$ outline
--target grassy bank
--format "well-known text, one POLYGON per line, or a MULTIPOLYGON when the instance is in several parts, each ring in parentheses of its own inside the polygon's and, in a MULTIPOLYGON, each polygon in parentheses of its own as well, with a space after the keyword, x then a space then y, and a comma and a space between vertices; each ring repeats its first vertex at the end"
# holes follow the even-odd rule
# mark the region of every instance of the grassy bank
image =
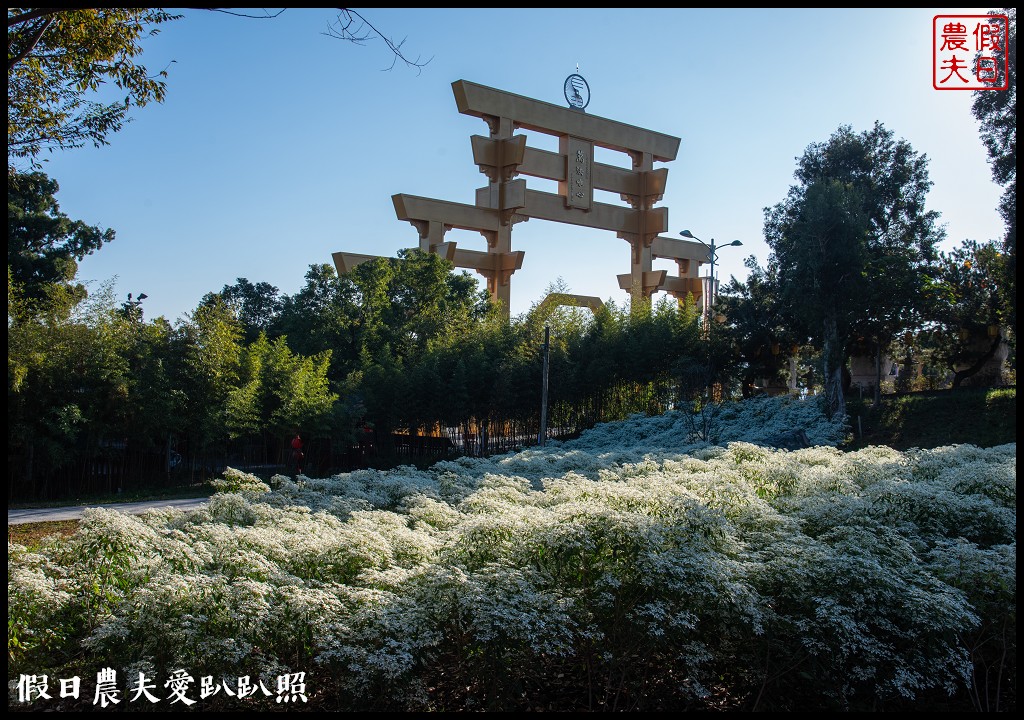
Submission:
POLYGON ((931 448, 954 444, 971 444, 981 447, 991 447, 1016 441, 1016 392, 1014 388, 963 389, 883 396, 879 406, 873 406, 870 400, 852 400, 847 404, 854 440, 843 449, 856 450, 871 445, 886 445, 902 451, 912 447, 931 448))

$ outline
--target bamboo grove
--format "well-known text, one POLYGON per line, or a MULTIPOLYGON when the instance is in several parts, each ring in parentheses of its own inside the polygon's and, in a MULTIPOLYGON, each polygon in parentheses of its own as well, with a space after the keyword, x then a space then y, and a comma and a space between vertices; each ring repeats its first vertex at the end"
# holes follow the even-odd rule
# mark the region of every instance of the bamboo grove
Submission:
POLYGON ((294 296, 283 296, 271 285, 245 280, 206 296, 192 313, 173 324, 161 317, 146 321, 140 300, 119 303, 103 288, 73 302, 34 298, 15 282, 9 283, 9 501, 131 491, 141 486, 190 484, 218 474, 227 465, 276 467, 285 462, 287 438, 299 431, 307 441, 308 473, 350 469, 367 463, 367 447, 380 463, 414 447, 483 455, 537 443, 540 428, 543 326, 551 329, 549 427, 552 437, 568 437, 596 424, 638 412, 659 413, 679 402, 686 369, 710 367, 709 345, 700 339, 695 308, 664 300, 643 314, 610 304, 594 316, 579 308, 534 309, 511 321, 503 320, 469 275, 456 273, 440 257, 409 251, 394 259, 379 259, 339 278, 328 265, 311 265, 303 286, 294 296))

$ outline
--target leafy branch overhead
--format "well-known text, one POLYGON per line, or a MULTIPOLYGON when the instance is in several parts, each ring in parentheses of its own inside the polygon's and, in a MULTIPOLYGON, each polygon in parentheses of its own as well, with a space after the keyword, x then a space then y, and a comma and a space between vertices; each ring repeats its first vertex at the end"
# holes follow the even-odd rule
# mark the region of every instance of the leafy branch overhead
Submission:
POLYGON ((142 107, 151 102, 162 102, 166 93, 165 70, 152 77, 145 67, 133 60, 142 52, 141 39, 158 33, 158 25, 181 17, 158 9, 118 8, 65 10, 54 8, 9 8, 8 13, 8 155, 17 158, 34 158, 43 150, 76 148, 90 142, 97 146, 107 144, 108 135, 121 129, 132 106, 142 107), (122 91, 124 96, 110 102, 101 102, 88 98, 109 81, 122 91))
MULTIPOLYGON (((152 75, 140 61, 143 39, 159 34, 159 25, 184 17, 161 8, 8 8, 8 157, 28 159, 33 167, 40 152, 77 148, 90 143, 98 147, 109 143, 108 137, 131 121, 131 108, 165 101, 167 68, 152 75), (118 90, 115 98, 96 99, 101 91, 109 91, 112 83, 118 90)), ((398 60, 420 71, 429 61, 407 57, 402 50, 404 40, 395 42, 355 10, 340 8, 324 35, 361 45, 378 36, 393 54, 392 69, 398 60)), ((285 9, 254 14, 222 8, 186 8, 222 13, 243 18, 271 20, 280 16, 285 9)))

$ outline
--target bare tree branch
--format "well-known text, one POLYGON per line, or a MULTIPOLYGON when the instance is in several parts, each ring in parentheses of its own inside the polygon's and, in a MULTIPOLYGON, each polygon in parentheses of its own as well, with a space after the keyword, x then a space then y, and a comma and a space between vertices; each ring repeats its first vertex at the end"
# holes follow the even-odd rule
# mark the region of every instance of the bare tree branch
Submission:
POLYGON ((393 62, 386 70, 391 70, 400 58, 407 66, 416 68, 419 73, 433 58, 421 62, 419 55, 415 60, 411 60, 400 50, 406 39, 396 42, 383 34, 358 12, 348 8, 338 8, 339 14, 334 22, 328 24, 328 31, 323 33, 329 37, 344 40, 358 44, 364 44, 366 40, 376 36, 383 40, 394 55, 393 62))
POLYGON ((68 8, 38 8, 33 10, 8 18, 8 28, 42 17, 55 14, 57 12, 68 8))
POLYGON ((253 19, 270 19, 277 18, 289 8, 282 8, 275 13, 271 14, 264 9, 264 15, 255 15, 246 13, 242 13, 223 8, 185 8, 188 9, 204 10, 214 12, 218 12, 238 17, 241 17, 253 19))
MULTIPOLYGON (((391 70, 400 58, 407 66, 416 68, 418 72, 432 60, 421 61, 419 55, 415 60, 411 60, 401 51, 406 39, 396 42, 386 36, 358 12, 349 8, 337 8, 339 13, 334 22, 328 24, 328 28, 324 35, 361 45, 375 36, 383 40, 393 54, 393 63, 385 70, 391 70)), ((272 19, 281 15, 288 8, 283 8, 272 14, 266 11, 263 16, 237 12, 223 8, 185 8, 218 12, 235 16, 254 19, 272 19)))
MULTIPOLYGON (((410 59, 401 51, 406 39, 397 42, 386 36, 358 12, 349 8, 336 8, 340 12, 334 22, 328 24, 328 28, 324 35, 362 45, 368 40, 375 36, 383 40, 393 54, 393 63, 385 70, 391 70, 400 58, 408 67, 415 67, 419 73, 433 58, 421 62, 420 55, 414 60, 410 59)), ((9 28, 43 17, 49 17, 32 36, 28 45, 15 54, 9 45, 8 71, 29 54, 52 21, 52 16, 67 8, 39 8, 8 18, 9 28)), ((186 9, 210 11, 251 19, 274 19, 283 14, 287 8, 282 8, 273 13, 266 11, 261 15, 239 12, 227 8, 205 7, 192 7, 186 9)))

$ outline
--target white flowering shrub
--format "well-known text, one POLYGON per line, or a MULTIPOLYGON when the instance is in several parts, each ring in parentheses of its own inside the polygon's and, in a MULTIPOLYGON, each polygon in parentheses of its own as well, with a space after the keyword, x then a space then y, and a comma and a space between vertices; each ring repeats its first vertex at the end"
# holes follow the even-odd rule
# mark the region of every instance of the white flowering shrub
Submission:
POLYGON ((60 652, 69 630, 62 619, 72 598, 61 576, 61 570, 46 554, 26 552, 26 547, 8 542, 8 640, 9 660, 26 656, 52 657, 60 652))
POLYGON ((256 498, 271 491, 271 487, 255 476, 229 467, 222 473, 222 478, 211 481, 211 485, 219 492, 226 493, 239 493, 248 498, 256 498))
POLYGON ((724 403, 715 418, 714 442, 694 438, 687 410, 672 411, 656 416, 633 415, 628 422, 601 424, 581 434, 580 438, 565 443, 566 447, 596 451, 611 451, 616 448, 628 448, 635 451, 674 453, 712 444, 724 445, 736 441, 763 444, 778 436, 801 429, 806 432, 811 445, 839 445, 850 432, 844 419, 837 417, 831 421, 826 419, 820 398, 799 398, 791 396, 753 398, 742 402, 724 403))
POLYGON ((1015 667, 1015 444, 985 449, 965 445, 905 452, 876 447, 845 454, 834 447, 846 431, 806 402, 766 399, 722 408, 722 444, 688 443, 684 424, 671 414, 601 426, 573 441, 502 456, 443 461, 428 469, 362 470, 326 479, 274 477, 274 491, 254 477, 229 470, 218 493, 201 509, 152 511, 136 517, 100 510, 88 511, 76 535, 33 552, 8 545, 9 672, 41 673, 72 665, 86 675, 101 663, 163 672, 184 666, 194 675, 234 676, 306 671, 335 707, 348 710, 512 709, 559 678, 577 690, 576 709, 708 709, 724 683, 746 709, 857 709, 934 692, 971 694, 980 710, 1015 667), (820 445, 794 452, 770 449, 764 440, 798 426, 820 445))

